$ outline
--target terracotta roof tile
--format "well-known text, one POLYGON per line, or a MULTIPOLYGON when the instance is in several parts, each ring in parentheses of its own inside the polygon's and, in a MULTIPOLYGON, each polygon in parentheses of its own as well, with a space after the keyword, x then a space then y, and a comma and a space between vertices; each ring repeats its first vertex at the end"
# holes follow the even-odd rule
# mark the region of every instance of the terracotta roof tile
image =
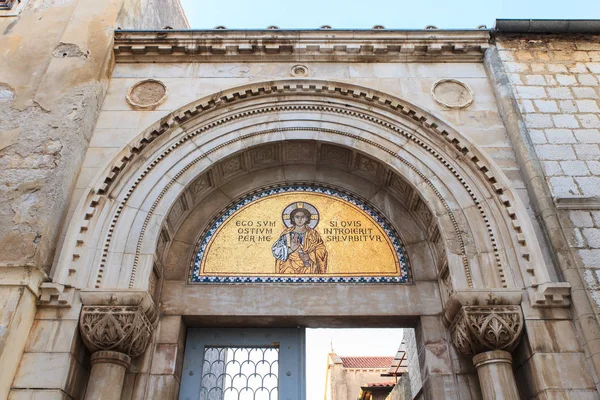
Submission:
POLYGON ((374 368, 387 369, 391 366, 394 359, 393 357, 340 357, 344 368, 374 368))

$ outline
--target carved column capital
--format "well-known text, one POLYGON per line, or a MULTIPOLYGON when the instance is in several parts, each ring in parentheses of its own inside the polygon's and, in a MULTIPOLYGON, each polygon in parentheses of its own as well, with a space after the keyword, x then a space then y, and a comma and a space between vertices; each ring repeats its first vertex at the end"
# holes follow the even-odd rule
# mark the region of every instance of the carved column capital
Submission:
POLYGON ((118 352, 133 358, 143 354, 147 348, 155 328, 156 312, 154 305, 147 293, 138 291, 130 292, 114 292, 100 291, 86 292, 82 291, 81 296, 84 305, 80 317, 79 325, 83 341, 91 352, 105 351, 118 352))
POLYGON ((450 327, 451 339, 454 346, 460 353, 466 356, 472 356, 484 352, 496 350, 511 352, 519 342, 522 333, 524 321, 520 305, 489 305, 487 306, 463 306, 456 315, 450 327))

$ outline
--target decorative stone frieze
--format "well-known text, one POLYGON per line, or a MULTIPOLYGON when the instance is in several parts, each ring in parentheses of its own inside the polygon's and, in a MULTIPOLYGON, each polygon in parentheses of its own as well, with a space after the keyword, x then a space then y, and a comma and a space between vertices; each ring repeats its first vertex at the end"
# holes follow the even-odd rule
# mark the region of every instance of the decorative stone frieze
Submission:
POLYGON ((156 316, 156 310, 150 295, 146 291, 116 292, 101 291, 97 292, 82 292, 81 297, 84 305, 80 317, 79 326, 83 341, 91 352, 104 351, 109 351, 122 353, 130 357, 136 357, 144 353, 150 341, 155 328, 156 316))
POLYGON ((491 306, 463 306, 456 316, 450 328, 452 344, 463 355, 470 356, 489 351, 497 350, 512 351, 519 342, 523 328, 524 322, 523 315, 519 305, 493 305, 491 306))
POLYGON ((385 61, 481 61, 485 51, 489 46, 489 32, 484 30, 442 31, 431 32, 417 31, 396 31, 380 30, 362 31, 321 29, 301 31, 294 30, 278 31, 268 30, 268 39, 262 31, 249 32, 225 31, 169 31, 152 32, 148 31, 116 31, 114 51, 117 62, 128 62, 219 61, 264 61, 265 57, 282 61, 296 59, 299 55, 308 60, 347 61, 371 61, 375 59, 385 61))

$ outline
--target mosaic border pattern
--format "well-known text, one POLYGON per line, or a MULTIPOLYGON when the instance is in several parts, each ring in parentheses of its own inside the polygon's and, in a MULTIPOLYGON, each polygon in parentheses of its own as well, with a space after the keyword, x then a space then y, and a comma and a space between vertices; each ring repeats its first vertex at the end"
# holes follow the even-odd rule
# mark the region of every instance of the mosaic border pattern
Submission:
POLYGON ((317 186, 301 185, 288 185, 279 187, 266 189, 246 196, 229 208, 213 222, 202 238, 195 256, 189 283, 399 283, 403 284, 411 282, 411 275, 408 263, 408 259, 402 243, 397 233, 382 215, 361 201, 348 194, 335 189, 317 186), (396 252, 400 266, 400 276, 380 276, 376 277, 368 276, 340 277, 341 276, 329 277, 317 276, 313 277, 291 276, 200 276, 200 270, 202 259, 207 248, 216 231, 229 217, 242 208, 259 199, 272 195, 292 192, 306 192, 323 194, 347 201, 360 209, 372 218, 384 231, 390 240, 396 252))

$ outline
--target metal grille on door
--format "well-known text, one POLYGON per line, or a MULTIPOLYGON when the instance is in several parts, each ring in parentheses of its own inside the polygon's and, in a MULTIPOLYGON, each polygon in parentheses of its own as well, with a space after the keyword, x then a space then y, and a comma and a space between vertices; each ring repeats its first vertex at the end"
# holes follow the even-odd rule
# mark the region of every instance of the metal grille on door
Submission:
POLYGON ((269 347, 205 347, 202 369, 200 400, 278 400, 278 390, 279 348, 269 347))

